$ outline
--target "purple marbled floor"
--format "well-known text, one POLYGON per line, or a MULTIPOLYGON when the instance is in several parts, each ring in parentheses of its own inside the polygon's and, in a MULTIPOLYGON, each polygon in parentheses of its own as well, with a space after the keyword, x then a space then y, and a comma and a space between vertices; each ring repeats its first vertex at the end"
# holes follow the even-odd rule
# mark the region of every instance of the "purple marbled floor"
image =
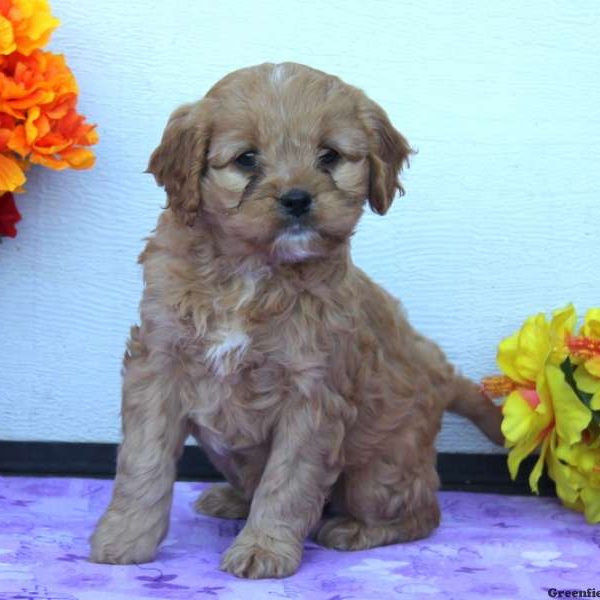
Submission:
POLYGON ((394 598, 479 598, 490 599, 547 598, 547 588, 585 589, 600 585, 600 528, 587 525, 581 515, 565 510, 553 499, 448 492, 440 494, 443 517, 442 526, 428 540, 358 552, 336 552, 307 541, 302 566, 297 574, 285 580, 243 581, 218 570, 219 558, 243 524, 196 515, 190 505, 207 484, 177 482, 170 532, 153 563, 139 566, 110 566, 87 563, 89 533, 110 497, 111 482, 102 480, 0 477, 0 600, 75 600, 192 599, 201 598, 253 600, 262 598, 360 600, 394 598))

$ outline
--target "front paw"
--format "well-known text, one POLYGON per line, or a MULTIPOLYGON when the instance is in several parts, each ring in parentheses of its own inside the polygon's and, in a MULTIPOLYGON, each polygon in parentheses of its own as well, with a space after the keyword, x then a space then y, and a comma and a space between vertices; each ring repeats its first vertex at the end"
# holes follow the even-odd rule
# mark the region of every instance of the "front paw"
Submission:
POLYGON ((99 522, 91 539, 90 562, 116 564, 133 564, 151 562, 155 555, 157 547, 166 532, 166 527, 159 525, 152 529, 145 528, 136 530, 135 524, 145 523, 140 520, 140 515, 128 515, 112 510, 108 510, 99 522))
POLYGON ((221 562, 221 569, 239 577, 252 579, 269 578, 281 578, 289 576, 296 572, 300 564, 302 553, 302 545, 289 543, 260 532, 255 532, 244 529, 224 555, 221 562))

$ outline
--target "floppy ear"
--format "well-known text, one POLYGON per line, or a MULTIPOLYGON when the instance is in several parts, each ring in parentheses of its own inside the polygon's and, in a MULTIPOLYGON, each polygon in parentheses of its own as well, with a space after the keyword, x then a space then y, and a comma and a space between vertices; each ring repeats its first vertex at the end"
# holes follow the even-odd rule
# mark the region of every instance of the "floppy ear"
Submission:
POLYGON ((154 175, 157 183, 165 188, 167 195, 167 205, 184 224, 191 225, 195 220, 200 204, 200 180, 205 168, 209 139, 209 129, 206 111, 201 103, 184 105, 173 112, 164 131, 160 144, 152 153, 147 170, 154 175))
POLYGON ((386 213, 394 198, 396 191, 403 195, 404 190, 398 178, 401 171, 405 164, 408 165, 410 155, 414 153, 406 139, 394 128, 384 110, 374 102, 369 100, 363 113, 363 117, 369 136, 369 155, 370 169, 369 192, 368 200, 373 211, 382 215, 386 213))

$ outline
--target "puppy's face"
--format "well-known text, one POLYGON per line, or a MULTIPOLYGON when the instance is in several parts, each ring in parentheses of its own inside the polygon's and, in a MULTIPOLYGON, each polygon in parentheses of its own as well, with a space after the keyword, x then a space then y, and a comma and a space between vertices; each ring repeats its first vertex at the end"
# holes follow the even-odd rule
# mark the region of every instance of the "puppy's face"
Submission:
POLYGON ((278 262, 297 262, 326 255, 351 235, 367 200, 376 212, 385 213, 399 187, 398 174, 410 151, 407 142, 392 126, 383 110, 356 89, 329 75, 300 65, 286 63, 279 65, 264 65, 234 72, 215 85, 199 103, 182 107, 172 115, 160 145, 152 156, 149 169, 166 188, 171 209, 190 225, 200 218, 215 227, 221 239, 244 252, 259 252, 278 262))

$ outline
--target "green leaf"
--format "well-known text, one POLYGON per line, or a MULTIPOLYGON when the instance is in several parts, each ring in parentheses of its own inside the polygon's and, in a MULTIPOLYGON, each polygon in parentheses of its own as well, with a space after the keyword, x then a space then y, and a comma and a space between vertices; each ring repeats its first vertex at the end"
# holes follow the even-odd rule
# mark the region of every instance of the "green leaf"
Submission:
POLYGON ((577 367, 572 364, 568 356, 561 364, 560 367, 565 376, 565 379, 568 384, 573 390, 576 395, 583 404, 590 409, 593 418, 596 423, 600 424, 600 411, 595 411, 591 409, 591 402, 593 395, 584 391, 579 389, 574 378, 574 374, 577 368, 577 367))

